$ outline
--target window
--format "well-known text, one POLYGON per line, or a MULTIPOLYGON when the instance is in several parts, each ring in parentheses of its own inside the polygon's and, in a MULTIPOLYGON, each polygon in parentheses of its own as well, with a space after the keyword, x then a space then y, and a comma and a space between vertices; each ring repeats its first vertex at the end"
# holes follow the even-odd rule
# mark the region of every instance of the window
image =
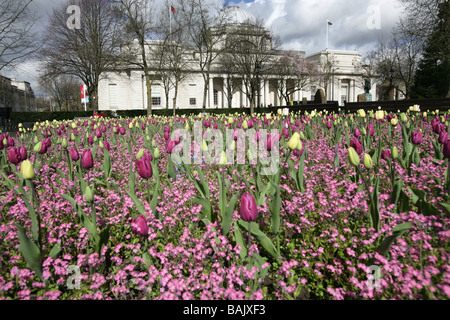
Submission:
POLYGON ((196 84, 189 84, 189 102, 190 106, 196 106, 196 84))
POLYGON ((218 90, 214 89, 213 92, 213 102, 214 106, 218 106, 218 90))
POLYGON ((151 86, 151 100, 152 106, 160 106, 161 104, 161 88, 159 84, 155 84, 151 86))
POLYGON ((111 109, 117 109, 118 105, 117 98, 117 85, 112 83, 108 85, 109 91, 109 105, 111 109))

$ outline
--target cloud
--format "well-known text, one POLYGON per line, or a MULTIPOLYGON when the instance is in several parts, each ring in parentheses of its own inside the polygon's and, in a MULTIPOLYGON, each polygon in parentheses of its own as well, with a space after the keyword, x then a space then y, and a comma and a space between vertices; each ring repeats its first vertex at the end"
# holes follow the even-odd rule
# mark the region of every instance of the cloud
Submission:
POLYGON ((370 0, 366 1, 332 0, 311 1, 307 0, 255 0, 251 2, 238 1, 237 5, 265 21, 266 26, 281 37, 284 49, 289 49, 306 51, 308 55, 326 48, 326 36, 327 20, 333 21, 329 29, 329 49, 357 50, 362 53, 378 42, 380 38, 390 39, 392 29, 398 21, 402 10, 392 0, 370 0))

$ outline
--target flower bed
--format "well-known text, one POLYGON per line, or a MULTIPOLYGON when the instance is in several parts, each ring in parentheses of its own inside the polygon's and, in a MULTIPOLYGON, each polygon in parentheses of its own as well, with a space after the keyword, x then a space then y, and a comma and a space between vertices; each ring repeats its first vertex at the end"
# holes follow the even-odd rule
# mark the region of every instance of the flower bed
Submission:
POLYGON ((38 123, 32 130, 22 130, 14 137, 3 134, 0 140, 2 173, 0 191, 0 299, 211 299, 215 300, 238 299, 272 300, 293 299, 450 299, 449 237, 448 225, 450 209, 448 168, 450 141, 447 137, 449 116, 409 112, 401 115, 359 112, 348 116, 339 114, 241 115, 198 117, 148 117, 117 119, 98 117, 89 120, 38 123), (259 156, 252 166, 245 148, 246 162, 236 163, 240 153, 239 134, 257 129, 262 135, 255 142, 267 157, 279 152, 277 173, 260 175, 265 165, 259 156), (213 130, 222 132, 227 151, 237 159, 228 163, 220 152, 210 164, 200 152, 216 150, 206 133, 213 130), (189 135, 194 147, 189 152, 190 164, 178 165, 171 155, 186 142, 186 135, 181 140, 174 134, 177 128, 189 135), (276 130, 276 134, 269 143, 263 130, 276 130), (225 138, 226 128, 234 133, 228 142, 225 138), (195 131, 200 123, 200 137, 195 131))

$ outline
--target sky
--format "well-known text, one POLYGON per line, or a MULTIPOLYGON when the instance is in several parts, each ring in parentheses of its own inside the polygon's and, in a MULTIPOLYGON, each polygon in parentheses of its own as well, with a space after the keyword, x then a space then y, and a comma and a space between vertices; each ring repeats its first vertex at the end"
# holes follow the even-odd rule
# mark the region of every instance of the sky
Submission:
MULTIPOLYGON (((280 36, 282 43, 282 49, 305 51, 307 56, 326 48, 326 36, 328 27, 328 48, 340 50, 355 50, 361 52, 363 56, 376 46, 380 40, 386 41, 391 38, 391 30, 399 20, 402 11, 398 1, 385 0, 241 0, 229 0, 229 5, 236 5, 264 21, 268 29, 280 36), (329 19, 331 25, 326 24, 329 19)), ((35 92, 39 91, 38 84, 38 77, 39 67, 36 61, 29 60, 22 63, 14 70, 2 71, 2 75, 30 82, 35 92)), ((66 2, 66 0, 34 0, 31 7, 39 17, 36 27, 37 31, 43 30, 47 20, 54 7, 66 2)))

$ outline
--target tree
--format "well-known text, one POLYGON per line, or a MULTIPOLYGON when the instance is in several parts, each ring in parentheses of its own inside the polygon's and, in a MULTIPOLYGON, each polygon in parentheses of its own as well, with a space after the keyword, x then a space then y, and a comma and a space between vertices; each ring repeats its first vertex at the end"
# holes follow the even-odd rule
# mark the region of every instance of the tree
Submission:
MULTIPOLYGON (((155 48, 155 52, 156 56, 161 57, 161 67, 159 72, 164 88, 166 99, 166 109, 169 109, 169 96, 170 90, 174 89, 173 108, 173 115, 175 116, 177 101, 178 91, 180 83, 187 77, 190 69, 190 63, 186 57, 193 50, 186 45, 188 41, 188 35, 185 28, 182 26, 180 21, 174 18, 174 23, 172 23, 171 19, 166 19, 165 11, 170 7, 167 1, 166 6, 164 6, 160 15, 159 30, 163 38, 168 40, 155 48)), ((174 12, 169 12, 171 16, 174 12)))
POLYGON ((224 94, 227 100, 228 107, 231 108, 232 106, 233 94, 235 90, 239 88, 239 84, 233 77, 239 73, 236 65, 231 54, 227 52, 223 52, 218 58, 218 63, 220 70, 225 74, 224 83, 225 90, 224 94))
POLYGON ((32 54, 36 51, 36 35, 33 29, 35 24, 36 18, 32 11, 31 6, 32 0, 2 0, 0 3, 0 70, 6 67, 14 67, 16 64, 32 54))
MULTIPOLYGON (((155 8, 153 1, 141 0, 121 0, 117 8, 125 26, 126 33, 128 37, 128 41, 123 46, 127 50, 122 50, 120 58, 121 62, 130 65, 135 65, 143 71, 147 90, 147 115, 152 115, 152 85, 158 76, 162 66, 162 60, 165 52, 157 48, 164 45, 164 43, 154 44, 154 46, 150 46, 147 40, 152 39, 158 32, 157 19, 154 19, 155 8)), ((167 34, 164 41, 167 41, 167 34)))
POLYGON ((187 31, 190 36, 190 44, 195 50, 195 56, 204 81, 203 103, 201 104, 204 110, 206 107, 209 88, 209 84, 211 69, 213 62, 222 53, 224 48, 221 44, 225 33, 225 27, 226 17, 219 11, 218 1, 194 0, 179 0, 177 5, 180 9, 179 19, 181 19, 181 24, 185 26, 187 31))
POLYGON ((67 111, 73 110, 71 111, 77 110, 80 105, 80 86, 79 82, 74 79, 73 76, 63 74, 58 76, 50 75, 50 73, 40 75, 40 86, 46 91, 47 91, 57 105, 60 112, 64 109, 67 111))
POLYGON ((291 95, 298 91, 305 89, 305 88, 318 73, 317 66, 311 62, 307 61, 305 57, 297 53, 290 51, 288 51, 276 61, 273 67, 273 70, 275 74, 279 75, 280 79, 277 83, 277 89, 280 100, 284 98, 286 105, 289 103, 291 95))
POLYGON ((319 86, 320 86, 324 89, 325 99, 328 100, 328 88, 330 84, 334 84, 335 79, 334 76, 336 71, 340 69, 336 67, 340 62, 335 58, 333 54, 327 51, 324 55, 321 55, 317 64, 318 70, 318 75, 316 78, 318 82, 319 86))
POLYGON ((258 20, 254 22, 250 21, 233 28, 229 30, 226 40, 226 53, 230 54, 243 81, 244 92, 250 102, 251 114, 254 114, 255 99, 260 88, 260 83, 258 83, 258 73, 269 73, 273 63, 274 56, 281 44, 280 38, 275 36, 272 32, 266 30, 262 20, 258 20))
POLYGON ((56 8, 51 16, 45 33, 43 49, 41 51, 41 55, 46 70, 51 70, 50 77, 62 74, 71 75, 79 78, 88 87, 89 103, 94 113, 98 111, 98 84, 103 73, 116 65, 118 52, 121 42, 119 21, 113 11, 112 4, 106 0, 70 0, 56 8), (82 13, 80 17, 80 29, 69 29, 67 25, 68 15, 66 11, 69 5, 77 5, 82 13))
POLYGON ((412 97, 419 98, 450 97, 450 56, 448 35, 450 34, 450 4, 447 0, 440 5, 438 15, 439 21, 432 33, 427 40, 426 45, 424 49, 423 56, 419 64, 414 85, 412 89, 412 97))

